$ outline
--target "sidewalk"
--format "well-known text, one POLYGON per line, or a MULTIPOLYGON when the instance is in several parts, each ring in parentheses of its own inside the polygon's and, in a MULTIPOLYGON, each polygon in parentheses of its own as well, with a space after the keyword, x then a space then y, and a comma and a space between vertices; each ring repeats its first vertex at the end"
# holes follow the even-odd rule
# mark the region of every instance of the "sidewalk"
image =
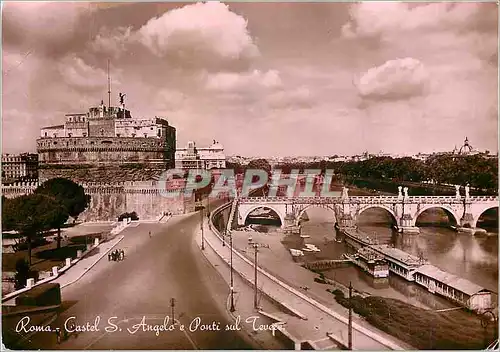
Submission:
MULTIPOLYGON (((103 258, 115 246, 125 237, 123 236, 118 236, 107 242, 103 242, 84 257, 64 271, 60 272, 56 278, 46 282, 56 283, 60 284, 61 289, 75 282, 79 279, 103 258)), ((8 299, 1 304, 9 306, 15 305, 16 296, 8 299)))
MULTIPOLYGON (((294 317, 290 317, 287 322, 286 329, 296 337, 302 340, 310 340, 315 341, 322 340, 330 333, 340 337, 343 343, 347 346, 347 319, 316 301, 306 296, 303 292, 299 292, 285 283, 280 282, 270 275, 266 275, 259 268, 258 281, 259 289, 277 301, 284 302, 287 306, 291 307, 301 315, 306 317, 307 321, 294 317)), ((363 350, 382 350, 395 349, 402 350, 404 345, 381 335, 373 329, 368 330, 354 323, 353 336, 353 348, 363 350)), ((241 254, 234 251, 233 256, 233 268, 253 281, 254 269, 250 261, 242 258, 241 254)), ((220 239, 210 231, 206 231, 205 238, 215 250, 228 261, 230 254, 229 245, 223 247, 220 239)), ((271 269, 277 272, 279 266, 275 262, 271 269)), ((295 271, 288 274, 294 275, 295 271)))
POLYGON ((102 243, 94 250, 71 267, 65 272, 61 274, 58 278, 52 281, 54 283, 59 283, 61 288, 61 289, 75 282, 79 279, 95 265, 97 264, 97 262, 107 255, 108 252, 122 240, 125 237, 123 236, 118 236, 111 240, 107 242, 102 243))
MULTIPOLYGON (((242 329, 252 340, 258 344, 259 349, 268 350, 283 350, 288 348, 282 341, 276 339, 269 330, 261 330, 255 331, 250 324, 246 323, 246 319, 253 316, 259 316, 257 322, 260 324, 270 325, 273 321, 264 316, 259 314, 253 307, 254 291, 251 285, 250 287, 234 270, 233 278, 235 290, 233 294, 235 311, 230 313, 230 267, 219 256, 213 249, 205 238, 205 249, 201 250, 201 234, 198 228, 195 237, 195 241, 200 251, 211 265, 216 269, 227 284, 227 297, 225 297, 224 307, 233 320, 240 318, 242 329)), ((269 301, 266 297, 262 297, 259 301, 264 311, 273 313, 278 310, 273 303, 269 301)), ((208 231, 207 227, 204 232, 208 231)))

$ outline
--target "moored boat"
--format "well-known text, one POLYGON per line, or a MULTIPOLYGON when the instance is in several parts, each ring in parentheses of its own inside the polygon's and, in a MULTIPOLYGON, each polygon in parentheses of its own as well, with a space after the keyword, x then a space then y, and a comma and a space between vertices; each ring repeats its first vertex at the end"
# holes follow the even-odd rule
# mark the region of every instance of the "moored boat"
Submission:
POLYGON ((359 249, 356 254, 352 255, 344 254, 344 257, 351 260, 353 263, 375 278, 387 278, 389 275, 389 267, 387 262, 381 254, 374 251, 367 247, 359 249))

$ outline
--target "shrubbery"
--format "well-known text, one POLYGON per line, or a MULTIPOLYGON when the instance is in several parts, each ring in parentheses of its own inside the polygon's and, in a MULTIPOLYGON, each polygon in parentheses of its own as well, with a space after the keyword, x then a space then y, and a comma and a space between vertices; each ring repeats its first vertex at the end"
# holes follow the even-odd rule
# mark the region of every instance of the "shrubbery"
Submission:
MULTIPOLYGON (((44 237, 36 237, 38 238, 34 238, 31 242, 31 248, 34 248, 45 245, 49 243, 44 237)), ((23 241, 13 246, 15 252, 16 251, 20 251, 27 250, 28 248, 28 243, 27 241, 23 241)))
POLYGON ((126 212, 122 214, 118 217, 118 221, 121 221, 126 218, 130 218, 134 221, 139 220, 139 218, 136 212, 134 211, 130 213, 126 212))
POLYGON ((15 285, 15 289, 17 290, 21 289, 25 287, 27 282, 27 279, 32 278, 38 279, 38 273, 39 272, 30 270, 28 261, 27 260, 21 258, 17 260, 16 264, 15 285))
POLYGON ((92 234, 84 235, 71 237, 70 239, 71 243, 76 244, 91 244, 93 243, 95 238, 97 238, 101 241, 104 237, 103 233, 94 233, 92 234))

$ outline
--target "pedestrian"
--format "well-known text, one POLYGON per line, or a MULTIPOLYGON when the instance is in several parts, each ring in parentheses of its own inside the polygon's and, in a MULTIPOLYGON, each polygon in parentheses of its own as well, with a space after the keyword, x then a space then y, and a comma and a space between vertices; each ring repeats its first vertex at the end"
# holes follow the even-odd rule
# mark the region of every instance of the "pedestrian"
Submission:
POLYGON ((60 328, 56 328, 55 330, 57 342, 59 345, 61 342, 61 333, 60 328))
POLYGON ((150 239, 152 236, 151 235, 151 231, 149 231, 149 235, 150 239))
POLYGON ((124 250, 122 250, 124 249, 120 250, 120 260, 124 260, 124 250))
POLYGON ((109 252, 108 255, 108 261, 111 261, 112 257, 112 252, 109 252))

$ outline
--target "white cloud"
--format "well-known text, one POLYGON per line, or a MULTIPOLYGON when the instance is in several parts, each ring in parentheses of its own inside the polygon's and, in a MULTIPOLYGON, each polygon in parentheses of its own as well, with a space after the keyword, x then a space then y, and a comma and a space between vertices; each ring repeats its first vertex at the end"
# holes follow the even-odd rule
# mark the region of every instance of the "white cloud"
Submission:
MULTIPOLYGON (((76 89, 92 89, 105 87, 107 84, 107 72, 102 69, 88 65, 84 60, 74 55, 69 55, 59 62, 58 69, 65 83, 70 86, 76 89)), ((115 70, 113 77, 113 84, 120 85, 120 78, 121 74, 115 70)))
POLYGON ((433 3, 422 5, 417 5, 408 3, 390 2, 379 3, 377 2, 365 2, 352 5, 350 13, 351 20, 343 26, 342 32, 345 36, 350 38, 357 37, 392 36, 396 33, 412 31, 462 30, 468 27, 475 28, 479 28, 486 17, 483 18, 484 4, 476 3, 433 3))
POLYGON ((104 27, 89 45, 92 50, 98 53, 106 54, 111 56, 116 59, 120 57, 122 53, 126 50, 126 45, 132 41, 132 35, 130 27, 120 27, 112 29, 112 30, 106 27, 104 27))
POLYGON ((222 92, 245 92, 264 89, 274 89, 282 86, 282 83, 279 72, 275 70, 271 70, 264 72, 257 70, 252 70, 254 71, 241 73, 223 72, 208 75, 206 82, 206 87, 208 90, 222 92))
POLYGON ((416 95, 420 95, 423 91, 428 81, 428 75, 424 66, 420 61, 412 58, 405 58, 403 59, 390 60, 380 66, 372 68, 362 75, 357 83, 357 87, 360 95, 367 98, 396 99, 406 98, 416 95))
POLYGON ((168 11, 160 17, 151 19, 137 31, 137 39, 156 55, 160 57, 165 57, 175 62, 178 66, 191 67, 211 67, 220 68, 230 64, 245 64, 257 57, 259 52, 248 31, 246 19, 230 11, 227 5, 217 2, 210 2, 187 5, 181 8, 168 11))

